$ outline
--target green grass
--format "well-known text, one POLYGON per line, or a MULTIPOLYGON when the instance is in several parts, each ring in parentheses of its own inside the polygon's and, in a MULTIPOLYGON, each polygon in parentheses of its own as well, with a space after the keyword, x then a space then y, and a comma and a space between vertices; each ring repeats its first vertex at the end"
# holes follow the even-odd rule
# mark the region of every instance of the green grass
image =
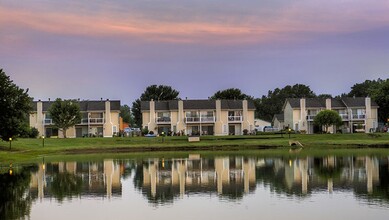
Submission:
POLYGON ((187 137, 165 137, 163 142, 162 137, 150 138, 142 137, 92 138, 44 139, 45 144, 43 148, 43 139, 19 139, 12 142, 11 151, 8 142, 0 142, 0 163, 5 163, 19 161, 30 161, 37 158, 54 156, 63 158, 65 154, 74 157, 78 154, 84 154, 79 157, 85 157, 85 153, 88 153, 88 157, 94 155, 109 155, 110 157, 119 155, 136 155, 137 152, 146 152, 146 155, 152 152, 156 152, 175 155, 185 152, 206 151, 211 151, 215 153, 223 153, 232 151, 242 153, 256 152, 262 154, 266 153, 277 154, 284 154, 289 155, 295 153, 289 149, 289 140, 298 141, 306 147, 298 154, 314 153, 322 151, 327 152, 332 150, 343 151, 354 151, 358 148, 365 148, 367 152, 376 149, 377 153, 384 153, 389 152, 389 134, 380 134, 376 136, 372 136, 367 134, 337 134, 305 135, 291 134, 290 140, 288 135, 281 136, 277 135, 237 136, 202 136, 200 142, 188 142, 187 137), (270 149, 257 152, 257 149, 270 149))

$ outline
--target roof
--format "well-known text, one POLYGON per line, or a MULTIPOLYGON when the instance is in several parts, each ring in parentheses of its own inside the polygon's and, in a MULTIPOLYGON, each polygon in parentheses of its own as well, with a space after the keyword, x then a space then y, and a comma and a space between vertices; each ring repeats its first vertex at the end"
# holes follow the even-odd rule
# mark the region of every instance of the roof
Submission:
POLYGON ((276 118, 279 122, 284 122, 284 114, 283 113, 281 114, 275 114, 273 118, 273 122, 276 118))
MULTIPOLYGON (((183 108, 186 110, 191 109, 201 110, 212 109, 216 109, 216 100, 182 100, 183 104, 183 108)), ((173 110, 178 110, 178 100, 170 100, 168 101, 155 101, 155 109, 156 111, 173 110)), ((238 110, 243 109, 243 105, 242 100, 221 100, 221 109, 226 110, 238 110)), ((141 110, 145 111, 150 110, 149 101, 142 101, 141 104, 141 110)), ((248 109, 251 110, 255 110, 255 106, 253 101, 252 100, 248 100, 248 109)))
MULTIPOLYGON (((331 108, 342 108, 351 107, 349 108, 356 107, 365 107, 365 99, 367 98, 361 97, 343 97, 339 99, 333 98, 331 100, 331 108)), ((326 99, 320 98, 306 98, 306 108, 326 108, 326 99)), ((289 102, 292 108, 300 108, 300 98, 290 98, 285 101, 289 102)), ((371 106, 374 107, 378 107, 377 103, 372 100, 371 101, 371 106)))
MULTIPOLYGON (((86 100, 84 101, 76 101, 79 103, 80 107, 80 111, 105 111, 105 102, 107 101, 92 101, 86 100)), ((113 111, 120 111, 120 101, 118 100, 110 100, 110 110, 113 111)), ((42 107, 44 112, 48 110, 54 101, 42 101, 42 107)), ((34 101, 32 106, 33 110, 33 111, 37 111, 37 105, 38 101, 34 101)))
MULTIPOLYGON (((365 105, 365 98, 363 97, 343 97, 342 99, 344 103, 347 107, 364 107, 365 105)), ((375 101, 371 100, 371 106, 374 107, 378 107, 377 103, 375 101)))

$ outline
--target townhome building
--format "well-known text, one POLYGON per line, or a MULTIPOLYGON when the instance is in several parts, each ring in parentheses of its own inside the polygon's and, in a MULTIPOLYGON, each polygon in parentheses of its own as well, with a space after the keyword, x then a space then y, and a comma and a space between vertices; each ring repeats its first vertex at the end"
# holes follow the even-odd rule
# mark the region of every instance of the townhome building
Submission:
POLYGON ((142 121, 142 127, 159 134, 163 132, 167 133, 187 135, 242 135, 246 129, 249 132, 254 131, 254 116, 255 108, 254 103, 250 100, 180 100, 158 101, 151 100, 141 102, 142 121))
POLYGON ((316 98, 291 98, 286 100, 283 107, 284 117, 284 125, 296 131, 301 131, 310 134, 318 132, 322 129, 321 128, 313 124, 315 116, 321 111, 326 109, 333 110, 338 112, 343 121, 343 125, 337 128, 333 126, 328 130, 332 133, 338 131, 345 133, 366 132, 370 132, 377 128, 378 124, 378 116, 377 111, 379 106, 368 97, 343 97, 339 99, 331 98, 326 99, 316 98))
MULTIPOLYGON (((75 101, 80 107, 82 118, 80 123, 70 128, 66 132, 66 137, 111 137, 119 132, 120 124, 119 116, 120 112, 120 101, 114 100, 112 101, 108 100, 92 101, 88 100, 84 101, 75 101)), ((47 137, 64 137, 63 133, 56 128, 53 123, 52 118, 48 111, 53 101, 40 101, 33 101, 33 109, 29 116, 30 126, 38 129, 40 135, 43 135, 47 137)))

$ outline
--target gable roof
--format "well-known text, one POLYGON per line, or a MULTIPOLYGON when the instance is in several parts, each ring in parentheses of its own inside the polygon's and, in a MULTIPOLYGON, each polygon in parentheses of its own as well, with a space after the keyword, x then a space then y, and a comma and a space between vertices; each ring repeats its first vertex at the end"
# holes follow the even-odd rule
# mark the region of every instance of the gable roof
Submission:
MULTIPOLYGON (((105 111, 105 102, 107 101, 92 101, 87 100, 83 101, 76 101, 79 103, 80 107, 80 111, 86 111, 84 112, 91 111, 105 111)), ((111 101, 110 102, 110 110, 113 111, 120 111, 120 101, 118 100, 113 100, 111 101)), ((43 112, 49 111, 48 110, 54 101, 42 101, 42 107, 43 112)), ((33 101, 32 104, 32 111, 37 111, 37 105, 38 101, 33 101)))
MULTIPOLYGON (((363 97, 343 97, 339 99, 333 98, 331 100, 331 108, 336 108, 357 107, 365 107, 365 98, 363 97)), ((306 108, 326 108, 326 99, 320 98, 306 98, 306 108)), ((289 98, 285 100, 290 104, 292 108, 299 109, 300 107, 300 98, 289 98)), ((378 107, 377 103, 372 100, 371 101, 371 106, 374 107, 378 107)))
POLYGON ((275 114, 273 117, 273 118, 272 122, 274 122, 276 118, 279 122, 284 122, 284 114, 283 113, 281 114, 275 114))
MULTIPOLYGON (((347 107, 365 107, 365 98, 363 97, 343 97, 342 100, 347 107)), ((374 107, 378 107, 377 103, 375 101, 371 100, 371 106, 374 107)))

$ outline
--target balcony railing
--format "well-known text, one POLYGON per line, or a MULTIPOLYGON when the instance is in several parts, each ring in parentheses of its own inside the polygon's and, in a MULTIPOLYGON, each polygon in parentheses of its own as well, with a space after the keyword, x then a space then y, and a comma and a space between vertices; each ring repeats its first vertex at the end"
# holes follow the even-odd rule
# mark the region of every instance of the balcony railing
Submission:
POLYGON ((339 115, 342 119, 343 120, 348 120, 349 118, 348 114, 339 114, 339 115))
POLYGON ((44 119, 44 123, 45 125, 49 125, 52 124, 52 119, 44 119))
POLYGON ((104 118, 85 118, 81 119, 81 124, 103 124, 104 122, 104 118))
POLYGON ((242 116, 228 116, 228 121, 231 122, 241 122, 242 120, 242 116))
POLYGON ((213 116, 201 116, 199 117, 186 117, 185 119, 187 124, 188 123, 211 123, 215 122, 215 117, 213 116))
POLYGON ((365 119, 365 115, 363 114, 357 115, 359 114, 353 114, 352 117, 352 119, 365 119))
POLYGON ((307 115, 307 120, 309 121, 313 121, 315 116, 317 115, 307 115))
POLYGON ((170 124, 171 122, 171 118, 169 117, 159 117, 156 119, 156 123, 161 124, 170 124))

